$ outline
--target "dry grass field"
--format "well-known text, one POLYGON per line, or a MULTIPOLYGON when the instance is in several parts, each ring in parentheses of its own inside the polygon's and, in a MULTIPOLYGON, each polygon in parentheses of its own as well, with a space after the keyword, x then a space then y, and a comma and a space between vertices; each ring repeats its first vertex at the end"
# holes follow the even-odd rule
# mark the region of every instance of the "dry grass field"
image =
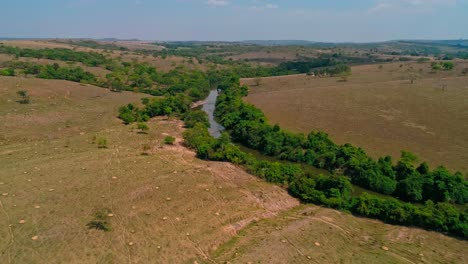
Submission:
POLYGON ((463 69, 468 68, 468 62, 456 61, 455 70, 431 74, 430 63, 397 63, 378 65, 353 66, 352 76, 344 83, 338 78, 316 78, 305 75, 263 78, 259 86, 254 86, 254 80, 244 78, 243 82, 251 86, 250 94, 245 100, 263 109, 271 123, 278 123, 290 130, 307 133, 312 130, 321 130, 327 132, 335 142, 342 144, 348 142, 361 147, 372 156, 377 157, 389 154, 398 159, 401 150, 408 150, 418 155, 421 161, 427 161, 432 167, 443 165, 452 170, 459 170, 466 174, 468 169, 468 76, 462 73, 463 69), (412 85, 408 79, 411 72, 419 76, 412 85))
POLYGON ((182 128, 181 121, 156 119, 149 123, 150 129, 146 135, 123 125, 116 117, 118 105, 138 101, 141 95, 130 93, 112 93, 105 89, 62 81, 0 77, 0 215, 0 263, 180 263, 209 260, 209 253, 226 241, 239 229, 256 219, 273 216, 281 211, 299 205, 283 189, 259 180, 229 164, 199 161, 193 153, 180 145, 182 128), (111 229, 107 232, 87 228, 87 224, 96 218, 98 213, 105 216, 111 229), (16 91, 20 89, 29 90, 32 102, 28 105, 18 105, 16 91), (177 137, 177 144, 173 146, 163 145, 163 139, 167 134, 177 137), (107 148, 98 149, 96 142, 103 138, 107 139, 107 148))
POLYGON ((18 47, 21 48, 39 49, 50 48, 65 48, 72 49, 75 47, 71 45, 64 43, 60 43, 48 40, 1 40, 0 42, 5 44, 5 45, 18 47))
POLYGON ((466 250, 468 243, 433 232, 428 232, 423 230, 389 225, 374 220, 359 218, 334 210, 313 206, 304 205, 283 213, 276 217, 259 221, 250 225, 213 254, 214 259, 219 263, 268 263, 272 264, 291 263, 353 263, 380 264, 384 263, 393 264, 400 263, 404 264, 413 263, 465 263, 468 256, 466 250))

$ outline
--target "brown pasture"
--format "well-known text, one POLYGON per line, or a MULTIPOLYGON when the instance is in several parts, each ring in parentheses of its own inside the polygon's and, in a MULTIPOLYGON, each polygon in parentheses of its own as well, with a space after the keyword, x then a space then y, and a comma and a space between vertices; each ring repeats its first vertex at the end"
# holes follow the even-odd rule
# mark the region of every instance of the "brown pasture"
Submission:
POLYGON ((243 83, 250 85, 250 93, 246 100, 262 109, 271 123, 279 123, 286 129, 306 133, 312 130, 321 130, 327 132, 336 143, 351 143, 362 148, 373 157, 388 155, 398 158, 401 150, 408 150, 420 156, 420 161, 427 161, 431 167, 443 165, 452 170, 468 171, 468 76, 462 73, 463 69, 468 67, 468 62, 456 61, 456 68, 451 71, 431 73, 430 63, 398 63, 378 65, 353 66, 352 74, 346 82, 338 78, 319 78, 303 75, 263 78, 258 86, 254 86, 254 80, 244 78, 243 83), (411 71, 419 76, 412 85, 408 78, 411 71))
POLYGON ((207 162, 198 160, 193 153, 181 145, 181 121, 158 118, 149 122, 150 131, 141 134, 131 126, 125 126, 116 117, 118 107, 129 102, 138 102, 142 95, 131 93, 113 93, 105 89, 63 81, 10 77, 0 77, 0 188, 0 263, 177 263, 210 262, 210 254, 242 228, 253 221, 274 216, 280 212, 299 204, 281 188, 262 181, 227 163, 207 162), (106 232, 87 228, 87 224, 94 219, 97 212, 106 212, 111 230, 106 232), (29 91, 32 104, 20 105, 16 93, 20 89, 29 91), (167 134, 177 138, 176 144, 170 147, 162 142, 167 134), (96 143, 104 137, 108 147, 99 149, 96 143))

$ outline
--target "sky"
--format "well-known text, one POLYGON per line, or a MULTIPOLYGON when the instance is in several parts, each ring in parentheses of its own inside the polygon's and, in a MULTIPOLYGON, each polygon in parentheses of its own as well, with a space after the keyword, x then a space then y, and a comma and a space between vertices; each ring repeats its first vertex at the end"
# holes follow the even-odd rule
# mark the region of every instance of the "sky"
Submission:
POLYGON ((212 40, 227 41, 250 40, 283 40, 287 39, 332 42, 367 42, 406 39, 468 39, 468 0, 16 0, 12 1, 0 0, 0 37, 17 38, 111 38, 153 40, 212 40))

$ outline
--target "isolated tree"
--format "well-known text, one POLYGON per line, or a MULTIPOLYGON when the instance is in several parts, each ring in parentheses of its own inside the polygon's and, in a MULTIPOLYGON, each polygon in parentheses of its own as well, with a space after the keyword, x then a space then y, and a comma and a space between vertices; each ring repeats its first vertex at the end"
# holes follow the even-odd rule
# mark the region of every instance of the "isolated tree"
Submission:
POLYGON ((445 62, 441 64, 443 65, 442 66, 445 71, 448 71, 453 69, 455 65, 454 64, 453 62, 445 62))
POLYGON ((417 73, 413 72, 409 72, 407 77, 408 79, 408 81, 409 79, 412 85, 416 80, 417 80, 421 78, 421 77, 422 76, 417 73))
POLYGON ((30 102, 30 98, 27 91, 25 90, 19 90, 21 91, 17 91, 17 95, 20 96, 21 99, 18 102, 21 104, 29 104, 30 102))

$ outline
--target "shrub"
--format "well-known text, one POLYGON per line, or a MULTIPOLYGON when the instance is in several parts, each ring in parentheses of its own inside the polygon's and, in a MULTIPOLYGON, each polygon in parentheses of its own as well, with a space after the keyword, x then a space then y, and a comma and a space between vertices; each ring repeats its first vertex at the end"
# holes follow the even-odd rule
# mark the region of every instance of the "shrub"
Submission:
POLYGON ((21 104, 29 104, 30 102, 30 98, 27 91, 23 90, 19 90, 21 91, 17 91, 17 95, 20 96, 21 99, 18 102, 21 104))
POLYGON ((13 68, 8 68, 6 69, 0 69, 0 75, 3 76, 15 76, 15 69, 13 68))
POLYGON ((97 139, 97 144, 99 149, 107 148, 108 146, 108 142, 106 138, 105 137, 101 137, 97 139))
POLYGON ((166 136, 164 139, 164 143, 169 145, 173 145, 175 142, 175 138, 171 136, 166 136))
POLYGON ((94 229, 104 231, 111 231, 110 224, 108 221, 109 216, 108 216, 111 211, 109 209, 105 208, 106 209, 101 209, 97 210, 94 214, 94 219, 89 222, 88 222, 86 226, 90 229, 94 229))
POLYGON ((149 130, 149 129, 148 125, 145 123, 141 123, 143 122, 137 124, 137 129, 140 130, 140 133, 147 133, 145 132, 149 130))

